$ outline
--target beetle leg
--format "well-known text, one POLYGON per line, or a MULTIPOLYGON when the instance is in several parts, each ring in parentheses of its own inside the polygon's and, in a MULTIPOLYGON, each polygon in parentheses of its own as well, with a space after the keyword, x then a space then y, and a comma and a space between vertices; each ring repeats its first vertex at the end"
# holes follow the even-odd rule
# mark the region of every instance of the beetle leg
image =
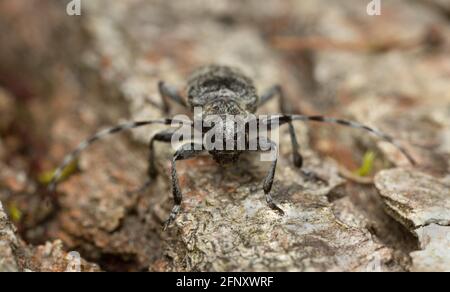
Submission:
POLYGON ((184 107, 187 107, 187 104, 183 97, 180 95, 175 87, 168 85, 163 81, 158 82, 158 88, 163 104, 163 110, 167 115, 170 111, 170 105, 168 100, 172 100, 181 105, 184 107))
POLYGON ((196 150, 199 146, 203 149, 202 145, 191 142, 192 143, 182 145, 176 152, 173 157, 172 162, 171 174, 172 180, 172 188, 174 201, 174 205, 172 209, 168 219, 164 224, 164 230, 174 221, 181 207, 182 199, 182 193, 179 184, 178 177, 176 169, 176 162, 182 160, 190 159, 200 154, 204 150, 196 150))
MULTIPOLYGON (((260 101, 259 106, 261 106, 276 96, 278 96, 279 109, 283 114, 287 114, 286 103, 286 99, 283 91, 281 85, 276 85, 267 90, 261 97, 260 101)), ((290 137, 292 148, 293 162, 296 167, 301 168, 303 164, 303 158, 300 153, 300 146, 297 140, 295 129, 291 121, 288 124, 290 137)))
POLYGON ((263 188, 268 206, 272 209, 279 213, 280 215, 284 215, 284 211, 273 202, 273 199, 271 195, 271 191, 273 183, 276 170, 277 163, 278 157, 278 148, 277 144, 270 140, 266 140, 270 145, 270 151, 271 151, 275 152, 275 156, 272 162, 268 173, 263 183, 263 188))

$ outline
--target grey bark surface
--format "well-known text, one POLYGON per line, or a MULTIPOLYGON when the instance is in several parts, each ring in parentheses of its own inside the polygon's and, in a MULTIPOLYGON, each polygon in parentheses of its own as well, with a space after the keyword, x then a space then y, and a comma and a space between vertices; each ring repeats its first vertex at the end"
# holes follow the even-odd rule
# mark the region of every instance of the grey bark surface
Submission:
POLYGON ((53 242, 48 242, 44 245, 33 247, 26 245, 16 233, 16 229, 9 220, 0 201, 0 272, 29 272, 33 271, 38 272, 66 272, 70 271, 74 272, 79 271, 91 272, 100 270, 98 266, 94 264, 88 263, 81 258, 78 254, 69 253, 64 251, 63 244, 59 239, 53 242))
POLYGON ((417 271, 439 271, 446 272, 450 271, 450 260, 449 256, 450 246, 450 187, 447 180, 440 180, 428 175, 415 171, 400 169, 381 171, 376 177, 375 182, 388 211, 393 217, 404 225, 413 233, 417 236, 420 243, 421 251, 416 251, 410 254, 413 261, 412 270, 417 271))

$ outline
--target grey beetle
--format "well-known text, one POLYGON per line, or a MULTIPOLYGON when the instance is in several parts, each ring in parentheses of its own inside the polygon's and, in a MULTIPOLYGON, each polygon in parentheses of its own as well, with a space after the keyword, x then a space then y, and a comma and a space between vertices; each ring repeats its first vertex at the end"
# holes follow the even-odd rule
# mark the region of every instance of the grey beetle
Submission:
MULTIPOLYGON (((238 69, 226 66, 211 65, 199 68, 189 78, 187 88, 187 102, 178 92, 175 88, 167 85, 163 82, 159 82, 158 87, 162 101, 161 108, 167 115, 171 109, 169 101, 173 101, 184 107, 193 109, 197 107, 202 109, 204 120, 209 116, 244 115, 255 113, 258 108, 274 97, 278 95, 281 114, 270 116, 263 121, 269 126, 274 125, 280 126, 284 124, 288 124, 292 148, 293 162, 296 167, 301 168, 303 163, 293 124, 294 121, 309 121, 331 123, 366 130, 397 147, 407 158, 415 166, 415 161, 408 152, 389 136, 379 131, 359 123, 351 121, 321 116, 292 115, 286 114, 286 104, 282 89, 279 85, 274 86, 259 97, 251 79, 246 76, 238 69)), ((65 167, 86 148, 93 143, 111 134, 125 130, 153 124, 182 125, 187 121, 166 118, 165 119, 129 122, 99 132, 83 142, 72 152, 64 158, 64 162, 57 168, 48 188, 53 191, 65 167)), ((171 172, 174 203, 170 216, 164 225, 164 230, 175 219, 180 209, 182 201, 182 193, 179 186, 176 165, 177 161, 193 158, 205 150, 204 146, 190 142, 179 147, 173 155, 171 172)), ((148 175, 151 182, 158 174, 155 164, 154 144, 156 141, 164 143, 171 143, 176 129, 172 128, 158 133, 151 138, 149 144, 149 160, 148 175)), ((270 194, 275 174, 277 159, 273 159, 270 169, 263 183, 266 200, 269 207, 281 214, 285 213, 274 203, 270 194)), ((237 161, 242 151, 237 149, 217 150, 208 151, 219 164, 231 163, 237 161)), ((236 139, 235 133, 229 129, 225 128, 224 140, 236 139)), ((278 148, 277 144, 268 140, 270 150, 278 148)), ((310 173, 305 172, 310 177, 310 173)))

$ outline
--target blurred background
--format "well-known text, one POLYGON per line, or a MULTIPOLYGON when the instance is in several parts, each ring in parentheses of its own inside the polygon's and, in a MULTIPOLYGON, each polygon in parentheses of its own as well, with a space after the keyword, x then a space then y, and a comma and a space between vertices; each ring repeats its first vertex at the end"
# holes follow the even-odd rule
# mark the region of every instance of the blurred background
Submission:
MULTIPOLYGON (((198 66, 213 63, 237 66, 253 78, 260 93, 274 84, 280 84, 285 88, 291 113, 318 114, 345 117, 379 128, 396 138, 420 162, 420 170, 436 178, 450 177, 450 1, 444 0, 381 0, 381 15, 371 16, 366 13, 370 0, 267 0, 228 1, 224 0, 128 0, 118 1, 96 0, 0 0, 0 202, 26 243, 39 246, 50 240, 60 248, 78 248, 92 262, 108 270, 169 270, 168 265, 161 257, 171 235, 160 235, 157 217, 165 212, 165 207, 145 211, 171 192, 166 189, 145 204, 122 195, 144 182, 147 155, 145 143, 154 129, 145 129, 109 142, 94 151, 91 157, 73 164, 64 176, 87 171, 87 175, 77 175, 61 187, 61 195, 50 194, 44 189, 52 172, 67 152, 99 128, 125 120, 163 116, 151 103, 158 103, 157 82, 163 80, 176 86, 183 92, 187 75, 198 66), (80 3, 81 15, 68 15, 76 12, 76 2, 80 3), (137 236, 143 229, 150 230, 144 239, 137 236)), ((302 147, 338 162, 340 175, 353 182, 330 195, 335 199, 349 195, 366 216, 375 209, 373 222, 387 220, 378 201, 369 195, 377 192, 372 184, 374 174, 389 166, 404 166, 408 163, 395 149, 360 132, 333 127, 312 125, 301 129, 302 147)), ((389 221, 395 231, 399 235, 393 239, 382 231, 378 232, 384 243, 407 254, 417 248, 417 242, 397 224, 389 221)), ((264 107, 260 113, 277 113, 276 102, 264 107)))

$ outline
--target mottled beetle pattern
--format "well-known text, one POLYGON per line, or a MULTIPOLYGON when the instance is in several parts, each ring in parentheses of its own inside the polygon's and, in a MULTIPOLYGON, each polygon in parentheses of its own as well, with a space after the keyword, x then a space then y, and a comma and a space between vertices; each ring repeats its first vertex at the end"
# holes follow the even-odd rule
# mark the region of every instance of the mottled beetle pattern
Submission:
MULTIPOLYGON (((212 65, 199 68, 188 78, 187 91, 187 100, 173 87, 167 85, 163 82, 159 82, 158 87, 162 102, 161 108, 167 115, 170 111, 170 100, 192 110, 197 107, 202 108, 202 120, 210 116, 243 115, 254 114, 258 108, 274 97, 278 96, 280 114, 265 117, 264 121, 269 127, 273 125, 280 126, 284 124, 288 125, 291 142, 293 162, 295 166, 301 169, 303 162, 296 136, 293 121, 310 121, 336 124, 365 130, 394 145, 407 157, 411 164, 415 165, 415 161, 408 152, 389 136, 377 130, 356 122, 321 116, 294 115, 286 114, 286 103, 282 88, 278 85, 272 87, 259 97, 253 81, 236 68, 225 66, 212 65)), ((109 135, 126 130, 154 124, 173 125, 184 125, 186 121, 167 118, 163 119, 129 122, 99 132, 80 144, 75 150, 65 157, 61 165, 57 168, 48 188, 53 192, 66 166, 91 144, 109 135)), ((176 167, 177 161, 194 158, 205 150, 203 145, 197 145, 193 142, 188 142, 176 149, 172 159, 171 172, 172 188, 174 204, 168 219, 164 225, 164 230, 175 219, 181 207, 182 199, 182 192, 179 185, 176 167)), ((171 143, 176 129, 172 128, 158 133, 151 138, 149 144, 148 174, 150 183, 158 174, 155 164, 155 156, 154 146, 155 142, 171 143)), ((285 213, 273 202, 271 191, 278 159, 274 159, 271 163, 269 171, 263 183, 266 202, 270 208, 282 215, 285 213)), ((208 150, 217 163, 223 164, 236 162, 244 150, 233 149, 229 150, 208 150)), ((268 139, 270 151, 277 149, 278 145, 268 139)), ((223 140, 236 139, 235 134, 225 135, 223 140)), ((311 177, 311 173, 303 172, 307 175, 311 177)), ((228 133, 225 128, 223 133, 228 133)))

